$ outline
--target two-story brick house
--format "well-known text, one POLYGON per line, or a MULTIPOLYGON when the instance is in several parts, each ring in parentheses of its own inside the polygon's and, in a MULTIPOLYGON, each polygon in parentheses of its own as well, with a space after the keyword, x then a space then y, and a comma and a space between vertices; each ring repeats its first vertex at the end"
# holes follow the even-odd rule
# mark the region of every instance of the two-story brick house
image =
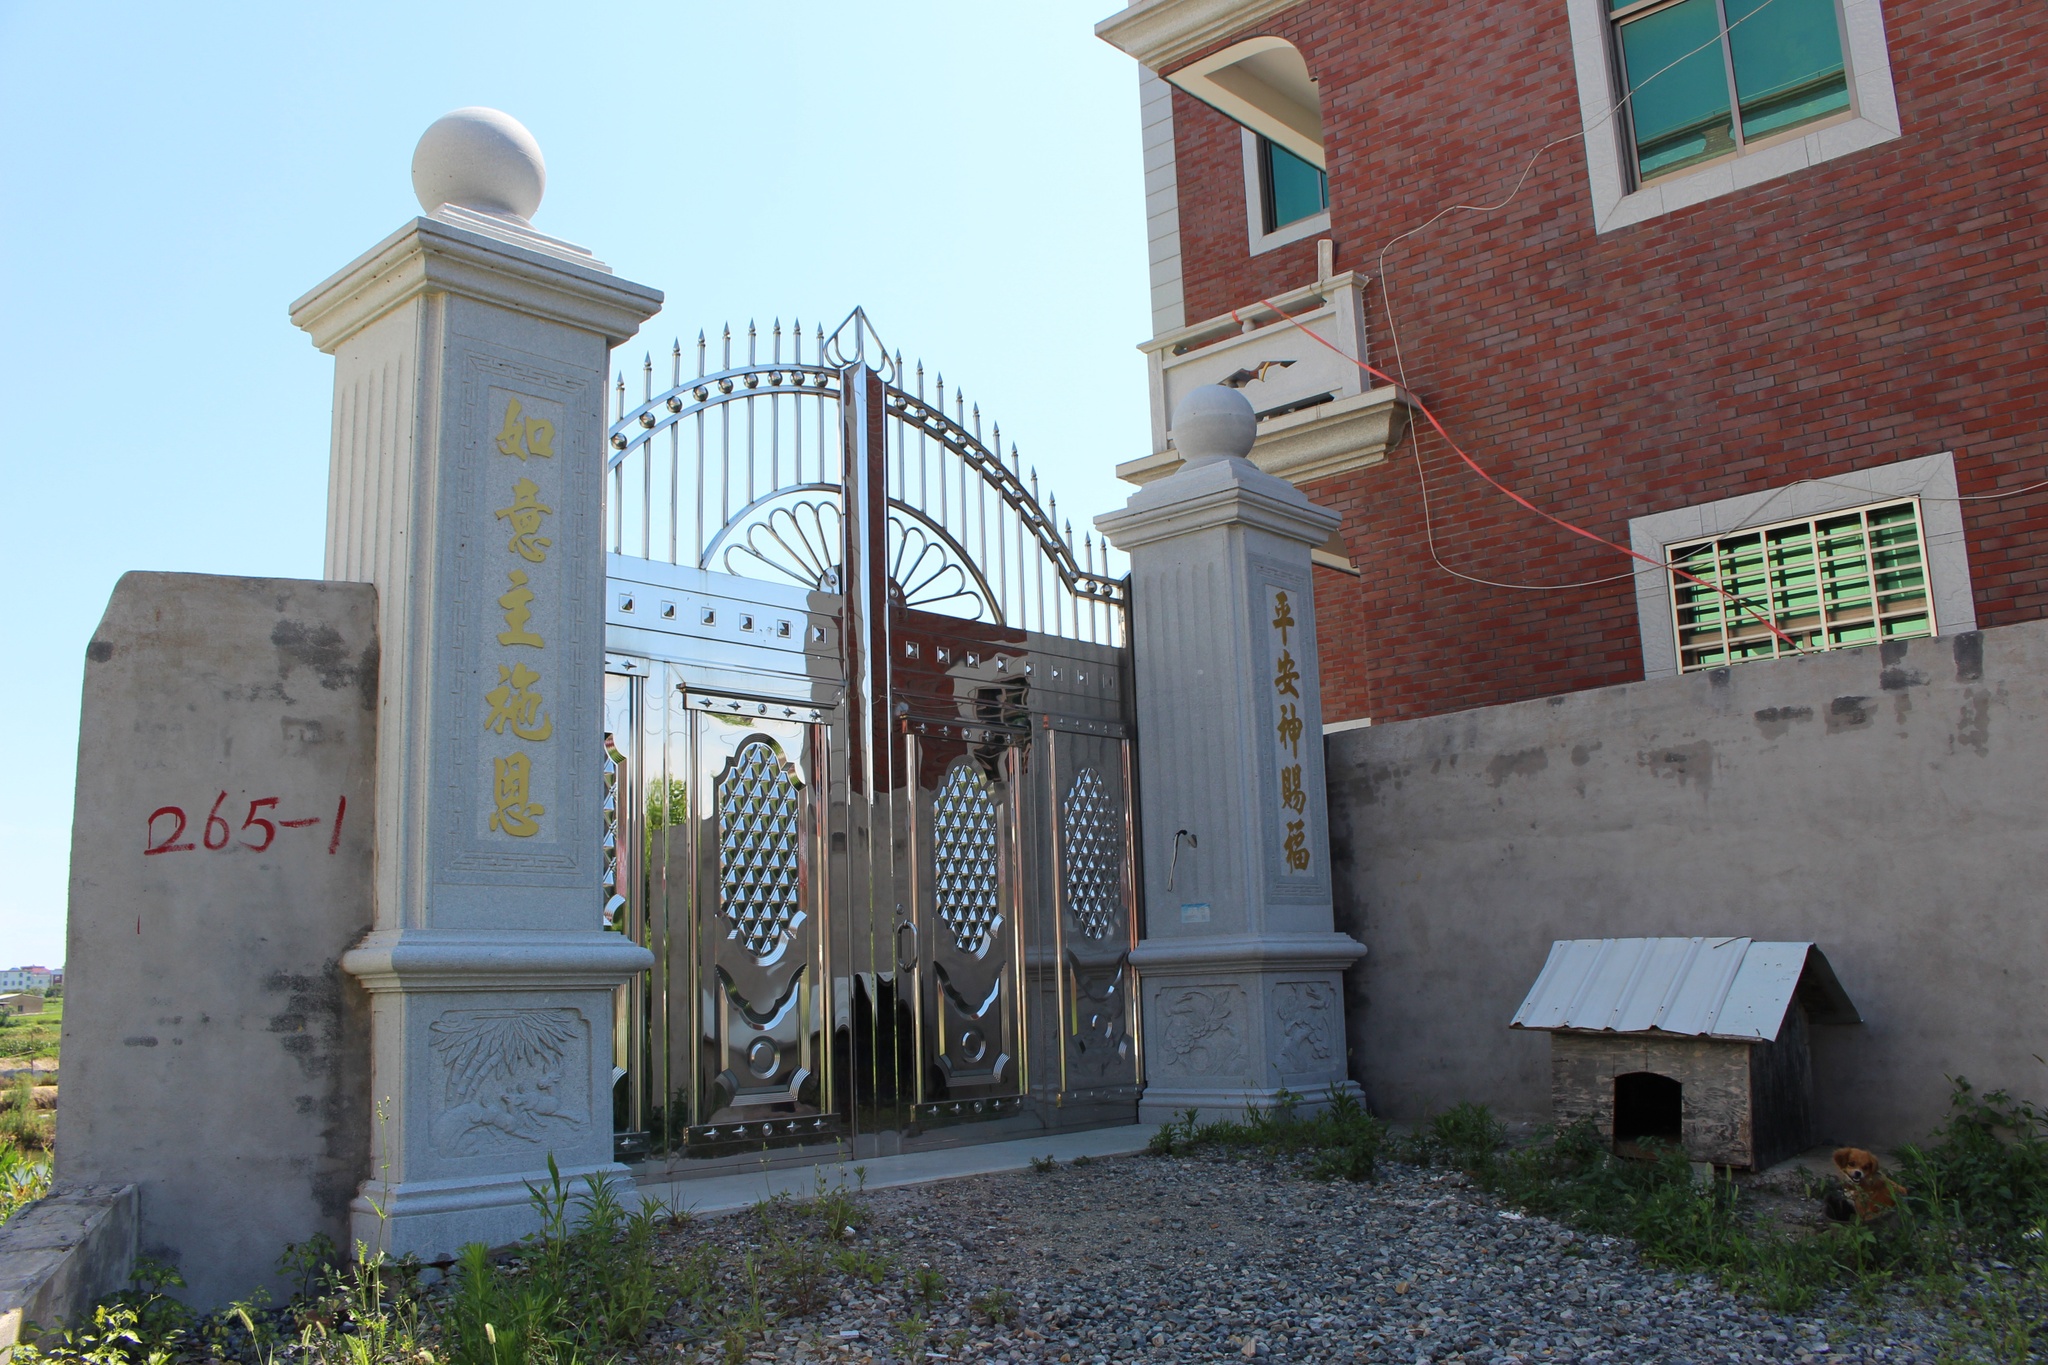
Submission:
POLYGON ((1887 0, 1515 0, 1455 6, 1344 0, 1138 0, 1096 30, 1139 61, 1151 258, 1153 454, 1121 467, 1136 482, 1175 467, 1165 430, 1172 403, 1192 384, 1235 380, 1263 416, 1253 459, 1345 516, 1318 582, 1326 718, 1334 724, 1412 718, 1757 658, 2038 619, 2048 604, 2048 446, 2040 435, 2048 334, 2041 180, 2048 139, 2048 10, 1887 0), (1403 399, 1418 397, 1475 462, 1546 513, 1681 571, 1652 567, 1551 522, 1487 485, 1403 399), (1274 314, 1267 301, 1403 385, 1386 385, 1274 314))

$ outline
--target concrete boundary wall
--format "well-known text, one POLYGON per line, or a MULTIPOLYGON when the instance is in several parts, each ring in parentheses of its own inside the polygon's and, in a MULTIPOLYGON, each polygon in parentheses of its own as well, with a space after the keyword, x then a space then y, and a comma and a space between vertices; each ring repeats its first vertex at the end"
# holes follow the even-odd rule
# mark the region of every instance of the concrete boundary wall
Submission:
POLYGON ((1407 1120, 1474 1098, 1515 1119, 1549 1117, 1547 1036, 1506 1027, 1555 938, 1736 934, 1820 943, 1866 1023, 1813 1028, 1817 1138, 1883 1146, 1924 1137, 1946 1112, 1950 1074, 2037 1100, 2048 1098, 2048 1036, 2041 994, 2048 964, 2048 623, 2032 624, 1739 667, 1343 732, 1326 740, 1338 929, 1364 940, 1370 953, 1347 976, 1352 1070, 1378 1112, 1407 1120))
POLYGON ((101 1300, 127 1286, 136 1256, 139 1223, 137 1189, 134 1185, 84 1185, 60 1188, 16 1213, 0 1230, 0 1360, 12 1359, 14 1346, 45 1331, 76 1324, 101 1300))

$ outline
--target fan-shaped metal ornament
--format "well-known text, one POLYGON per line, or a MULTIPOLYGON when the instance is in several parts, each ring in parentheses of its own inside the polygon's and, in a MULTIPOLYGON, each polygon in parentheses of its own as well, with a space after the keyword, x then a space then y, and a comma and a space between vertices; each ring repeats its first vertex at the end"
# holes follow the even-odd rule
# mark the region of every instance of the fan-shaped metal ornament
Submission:
MULTIPOLYGON (((746 525, 736 542, 723 545, 723 567, 728 574, 784 581, 813 591, 836 593, 842 590, 840 574, 842 515, 836 500, 806 498, 776 506, 746 525)), ((994 596, 966 553, 951 537, 906 509, 894 508, 887 521, 890 594, 898 605, 973 620, 1002 621, 993 609, 994 596)))

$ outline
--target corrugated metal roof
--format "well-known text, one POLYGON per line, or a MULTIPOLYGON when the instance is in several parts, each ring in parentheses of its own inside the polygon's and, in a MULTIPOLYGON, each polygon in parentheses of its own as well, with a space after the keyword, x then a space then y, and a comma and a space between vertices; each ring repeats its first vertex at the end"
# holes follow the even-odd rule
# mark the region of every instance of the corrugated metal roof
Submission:
POLYGON ((1776 1038, 1792 1000, 1804 981, 1809 1019, 1823 1023, 1862 1022, 1819 947, 1807 942, 1757 942, 1745 937, 1709 938, 1572 939, 1554 942, 1544 968, 1512 1020, 1510 1027, 1626 1033, 1654 1032, 1745 1041, 1766 1041, 1776 1038))

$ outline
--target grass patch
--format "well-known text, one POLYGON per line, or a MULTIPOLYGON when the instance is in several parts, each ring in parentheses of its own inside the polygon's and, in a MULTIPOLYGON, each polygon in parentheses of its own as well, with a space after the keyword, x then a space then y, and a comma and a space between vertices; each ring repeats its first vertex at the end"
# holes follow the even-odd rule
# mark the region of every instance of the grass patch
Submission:
MULTIPOLYGON (((895 1270, 888 1256, 848 1243, 869 1213, 853 1192, 821 1186, 811 1200, 780 1198, 755 1207, 756 1245, 731 1255, 657 1235, 685 1218, 650 1201, 628 1210, 612 1183, 591 1177, 578 1185, 564 1180, 551 1162, 549 1180, 529 1188, 541 1231, 507 1254, 466 1246, 440 1283, 428 1287, 423 1265, 358 1250, 354 1263, 343 1263, 325 1237, 286 1250, 278 1271, 294 1287, 289 1303, 272 1309, 262 1294, 222 1312, 196 1316, 169 1292, 183 1285, 174 1270, 147 1262, 138 1269, 137 1287, 97 1306, 92 1321, 16 1349, 20 1365, 513 1365, 600 1365, 646 1345, 658 1325, 678 1329, 686 1357, 705 1344, 740 1365, 774 1324, 819 1312, 848 1284, 881 1285, 895 1270)), ((935 1270, 922 1268, 903 1279, 904 1304, 928 1313, 946 1297, 945 1281, 935 1270)))
POLYGON ((1997 1335, 2009 1344, 2021 1322, 2039 1319, 2048 1282, 2042 1237, 2048 1226, 2048 1115, 1999 1091, 1981 1095, 1957 1079, 1949 1116, 1928 1146, 1903 1148, 1897 1160, 1898 1208, 1881 1221, 1789 1230, 1760 1221, 1753 1199, 1725 1172, 1702 1180, 1681 1150, 1666 1147, 1650 1161, 1617 1159, 1591 1123, 1576 1124, 1533 1146, 1504 1151, 1505 1130, 1481 1106, 1461 1105, 1402 1142, 1400 1155, 1423 1163, 1457 1167, 1502 1202, 1593 1232, 1628 1237, 1649 1262, 1676 1270, 1703 1272, 1776 1311, 1804 1311, 1829 1289, 1849 1289, 1868 1304, 1887 1288, 1904 1286, 1964 1311, 1964 1323, 2007 1321, 1997 1335))
POLYGON ((1724 1171, 1703 1180, 1681 1150, 1649 1144, 1654 1160, 1618 1159, 1591 1123, 1576 1124, 1530 1146, 1509 1150, 1506 1127, 1482 1104, 1461 1103, 1400 1138, 1347 1098, 1306 1116, 1292 1100, 1235 1121, 1200 1123, 1193 1111, 1162 1127, 1151 1142, 1153 1152, 1167 1157, 1206 1149, 1300 1157, 1307 1173, 1322 1178, 1372 1179, 1379 1157, 1462 1171, 1480 1188, 1505 1204, 1594 1233, 1629 1238, 1648 1262, 1672 1270, 1710 1274, 1730 1289, 1781 1313, 1810 1310, 1825 1291, 1847 1289, 1866 1307, 1897 1289, 1942 1307, 1949 1337, 1941 1361, 2028 1362, 2048 1343, 2048 1112, 1996 1090, 1982 1095, 1958 1078, 1949 1115, 1927 1145, 1902 1149, 1894 1166, 1902 1190, 1895 1213, 1877 1222, 1788 1229, 1760 1215, 1759 1202, 1724 1171))
POLYGON ((1307 1114, 1301 1113, 1299 1099, 1282 1091, 1271 1109, 1248 1112, 1242 1120, 1201 1123, 1195 1110, 1186 1111, 1181 1119, 1162 1125, 1148 1145, 1155 1155, 1171 1156, 1208 1148, 1258 1152, 1304 1158, 1308 1174, 1318 1179, 1372 1180, 1388 1133, 1385 1123, 1369 1114, 1351 1095, 1338 1094, 1327 1104, 1307 1114))
POLYGON ((64 1004, 60 999, 46 1001, 44 1010, 38 1013, 21 1015, 0 1014, 0 1061, 15 1061, 58 1058, 64 1004))

